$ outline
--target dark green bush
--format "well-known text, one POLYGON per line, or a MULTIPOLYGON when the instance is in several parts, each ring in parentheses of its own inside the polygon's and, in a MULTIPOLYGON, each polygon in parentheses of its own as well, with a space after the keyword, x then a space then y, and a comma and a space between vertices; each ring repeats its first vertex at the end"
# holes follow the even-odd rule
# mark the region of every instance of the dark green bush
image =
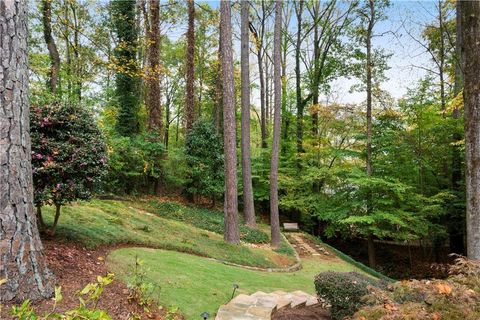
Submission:
POLYGON ((369 293, 368 288, 370 286, 378 287, 382 286, 381 283, 373 279, 355 272, 341 273, 343 272, 323 272, 315 277, 315 285, 316 291, 320 299, 331 306, 331 316, 333 320, 341 320, 348 316, 353 315, 363 304, 361 298, 369 293))

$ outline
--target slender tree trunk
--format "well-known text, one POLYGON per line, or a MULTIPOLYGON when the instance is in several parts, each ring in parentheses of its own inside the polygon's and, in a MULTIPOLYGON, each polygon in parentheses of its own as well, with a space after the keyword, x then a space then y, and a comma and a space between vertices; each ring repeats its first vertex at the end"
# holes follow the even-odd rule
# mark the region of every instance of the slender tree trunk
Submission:
POLYGON ((55 206, 55 213, 54 220, 51 230, 50 228, 50 233, 51 235, 55 235, 59 219, 61 212, 61 205, 57 204, 55 206))
POLYGON ((59 79, 60 63, 60 58, 55 41, 52 35, 51 18, 52 15, 51 0, 42 0, 42 18, 45 43, 46 43, 51 63, 49 74, 48 86, 52 93, 56 95, 57 88, 57 84, 59 79))
POLYGON ((42 212, 42 208, 41 205, 37 205, 36 207, 36 211, 38 226, 40 231, 44 231, 45 229, 45 224, 43 218, 42 212))
MULTIPOLYGON (((215 85, 215 105, 213 117, 214 117, 214 123, 217 135, 218 133, 219 135, 222 131, 223 106, 222 91, 223 91, 222 80, 221 59, 221 52, 220 54, 222 40, 220 37, 219 42, 218 55, 218 59, 219 63, 217 73, 217 77, 215 85)), ((218 28, 221 34, 221 22, 218 28)))
POLYGON ((221 59, 223 80, 224 130, 224 146, 225 168, 225 202, 224 215, 225 227, 224 238, 226 242, 237 244, 240 240, 238 221, 237 184, 236 169, 237 165, 236 150, 236 129, 235 108, 234 85, 233 53, 232 44, 231 7, 231 1, 222 1, 220 7, 220 18, 222 26, 220 36, 221 40, 221 59))
POLYGON ((159 18, 160 12, 159 1, 155 0, 149 0, 149 17, 145 17, 147 28, 147 66, 147 91, 146 106, 148 113, 148 132, 156 134, 160 137, 163 129, 162 118, 162 108, 160 102, 160 51, 160 33, 159 26, 160 22, 159 18))
POLYGON ((295 9, 297 21, 296 47, 295 50, 295 67, 296 89, 296 102, 297 108, 296 121, 297 133, 296 131, 297 149, 298 153, 304 153, 303 144, 303 121, 304 105, 302 97, 301 86, 300 54, 301 48, 302 17, 304 1, 303 0, 299 0, 297 5, 295 5, 295 9))
POLYGON ((251 170, 250 134, 250 83, 249 60, 249 13, 250 5, 249 1, 243 1, 241 4, 241 105, 241 133, 242 167, 243 189, 244 211, 245 219, 247 225, 253 228, 256 228, 253 194, 251 170))
MULTIPOLYGON (((312 133, 315 138, 318 134, 318 114, 319 92, 319 81, 317 81, 318 77, 320 60, 320 42, 319 27, 319 23, 316 23, 314 29, 313 55, 314 61, 314 78, 312 92, 313 96, 312 97, 312 101, 314 108, 312 115, 312 133)), ((314 5, 314 23, 318 18, 320 7, 320 3, 316 2, 314 5)))
POLYGON ((195 120, 195 107, 194 84, 194 70, 195 48, 195 34, 194 30, 195 26, 195 15, 194 0, 188 0, 188 19, 187 42, 186 69, 186 91, 185 108, 186 126, 186 130, 189 131, 192 127, 195 120))
POLYGON ((167 96, 167 98, 165 106, 165 111, 166 117, 165 121, 164 142, 165 148, 168 152, 169 139, 170 121, 171 121, 170 118, 171 113, 170 112, 170 100, 167 96))
POLYGON ((260 99, 261 121, 261 144, 262 148, 267 148, 267 143, 266 122, 266 107, 265 102, 266 98, 265 87, 265 78, 263 65, 262 58, 261 48, 257 48, 257 59, 259 72, 260 90, 260 99))
MULTIPOLYGON (((373 65, 372 60, 372 48, 371 41, 375 16, 374 0, 369 0, 370 16, 369 25, 368 23, 366 38, 366 64, 367 108, 367 128, 366 161, 366 170, 367 176, 372 176, 373 172, 372 157, 372 69, 373 65)), ((375 248, 373 240, 373 234, 368 234, 368 251, 370 267, 374 268, 376 263, 375 254, 375 248)), ((372 214, 371 193, 367 197, 367 214, 372 214)))
POLYGON ((462 1, 459 5, 461 6, 462 18, 462 51, 465 60, 464 71, 464 101, 465 123, 465 149, 466 171, 466 213, 467 235, 467 255, 469 259, 480 260, 480 2, 476 1, 462 1))
POLYGON ((268 136, 269 119, 270 107, 270 79, 271 75, 270 73, 268 61, 268 57, 264 59, 265 69, 265 121, 265 132, 267 138, 268 136))
POLYGON ((273 135, 270 179, 270 212, 271 234, 271 243, 272 247, 277 248, 280 246, 280 228, 278 202, 278 176, 279 154, 281 127, 281 114, 282 94, 281 71, 281 38, 282 16, 282 0, 277 0, 275 3, 275 16, 274 39, 274 116, 273 135))
POLYGON ((28 77, 27 48, 27 12, 26 1, 0 1, 0 44, 1 52, 0 58, 2 67, 0 73, 0 130, 1 134, 0 153, 0 165, 2 169, 0 176, 0 279, 7 280, 0 288, 0 301, 13 301, 20 302, 26 299, 37 300, 48 298, 52 295, 54 283, 53 274, 48 270, 37 226, 33 200, 33 188, 31 158, 31 146, 29 130, 28 77))

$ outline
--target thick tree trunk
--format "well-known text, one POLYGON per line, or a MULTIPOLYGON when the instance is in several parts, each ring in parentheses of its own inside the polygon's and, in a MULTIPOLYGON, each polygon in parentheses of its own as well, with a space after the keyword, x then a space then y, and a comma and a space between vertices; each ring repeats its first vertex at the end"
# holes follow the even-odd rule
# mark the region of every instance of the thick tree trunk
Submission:
POLYGON ((252 228, 256 228, 253 194, 251 170, 250 134, 250 83, 249 60, 249 11, 250 5, 249 1, 243 1, 241 4, 241 106, 241 140, 242 162, 243 193, 244 207, 244 212, 246 224, 252 228))
MULTIPOLYGON (((451 206, 451 215, 449 219, 450 250, 455 253, 461 254, 465 255, 465 245, 464 241, 465 231, 465 222, 464 211, 453 206, 451 206)), ((456 131, 452 137, 452 158, 451 187, 457 197, 457 201, 461 201, 462 187, 462 165, 461 152, 458 143, 462 139, 462 135, 456 131)), ((463 76, 462 65, 461 42, 461 8, 460 1, 456 1, 456 50, 455 71, 454 94, 456 97, 463 89, 463 76)), ((456 122, 460 117, 460 109, 456 106, 452 113, 452 117, 456 122)))
POLYGON ((232 46, 231 6, 231 1, 222 1, 220 7, 220 18, 222 26, 220 36, 221 40, 221 58, 223 86, 223 100, 224 110, 223 114, 224 124, 224 146, 225 168, 225 205, 224 203, 225 225, 224 238, 226 242, 236 244, 240 242, 238 221, 237 184, 236 169, 237 165, 236 150, 236 129, 235 108, 234 85, 233 53, 232 46))
POLYGON ((188 19, 187 42, 186 67, 186 91, 185 108, 186 126, 186 130, 189 131, 192 127, 195 120, 195 107, 194 84, 194 72, 195 38, 194 28, 195 26, 195 15, 194 0, 188 0, 188 19))
POLYGON ((480 260, 480 2, 476 1, 463 1, 459 4, 462 8, 462 51, 464 55, 465 62, 464 69, 464 95, 465 129, 465 149, 466 171, 466 207, 467 241, 467 256, 471 259, 480 260))
POLYGON ((147 57, 148 61, 147 84, 147 91, 146 106, 148 113, 148 130, 150 133, 154 133, 161 137, 163 124, 162 123, 162 108, 160 102, 160 33, 159 26, 160 22, 159 17, 159 1, 155 0, 149 0, 149 17, 145 19, 147 23, 148 30, 146 30, 147 36, 147 57))
POLYGON ((272 247, 277 248, 280 246, 280 228, 278 202, 278 176, 279 154, 281 127, 281 114, 282 94, 281 71, 281 38, 282 16, 282 0, 277 0, 275 3, 275 16, 274 39, 274 114, 273 135, 270 179, 270 212, 271 234, 271 243, 272 247))
POLYGON ((26 299, 37 300, 50 297, 53 292, 53 276, 47 267, 43 252, 43 247, 39 236, 33 202, 33 188, 31 158, 31 145, 29 131, 28 79, 27 48, 27 9, 25 0, 5 0, 0 2, 0 58, 2 66, 0 73, 0 164, 1 169, 0 180, 0 279, 6 279, 6 283, 0 286, 0 301, 21 301, 26 299))
POLYGON ((55 94, 57 90, 57 86, 59 77, 60 65, 60 57, 57 48, 56 44, 52 35, 51 19, 52 13, 51 6, 52 0, 42 0, 42 16, 44 39, 48 50, 51 63, 49 74, 48 86, 52 93, 55 94))

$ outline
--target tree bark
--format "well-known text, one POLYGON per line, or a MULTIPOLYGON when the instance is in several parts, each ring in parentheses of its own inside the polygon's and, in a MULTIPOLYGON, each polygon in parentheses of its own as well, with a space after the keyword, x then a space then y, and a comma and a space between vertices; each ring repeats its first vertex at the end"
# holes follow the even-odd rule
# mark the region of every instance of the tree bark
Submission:
MULTIPOLYGON (((455 253, 465 255, 465 245, 464 241, 465 231, 465 222, 464 211, 451 205, 451 215, 449 219, 450 250, 455 253)), ((462 176, 462 163, 460 147, 457 143, 463 139, 459 132, 455 132, 452 136, 452 159, 451 182, 451 187, 458 201, 461 201, 462 188, 461 184, 462 176)), ((456 1, 456 46, 455 51, 456 55, 455 64, 454 95, 457 96, 463 89, 463 80, 461 44, 461 8, 460 1, 456 1)), ((460 110, 456 103, 451 117, 457 121, 460 117, 460 110)))
POLYGON ((187 42, 186 67, 186 91, 185 108, 186 126, 186 130, 189 131, 192 127, 195 120, 195 107, 194 84, 194 70, 195 48, 195 15, 194 0, 188 0, 188 19, 187 42))
POLYGON ((250 5, 249 1, 243 1, 241 4, 241 106, 241 140, 242 162, 243 193, 244 209, 244 213, 246 224, 252 228, 256 228, 256 224, 254 206, 251 166, 250 137, 250 82, 249 59, 249 13, 250 5))
POLYGON ((462 51, 464 54, 465 63, 464 68, 464 85, 465 141, 466 179, 466 207, 467 255, 469 259, 480 260, 480 2, 474 1, 463 1, 459 4, 462 8, 462 51))
POLYGON ((231 6, 231 1, 222 1, 220 7, 220 18, 222 26, 220 36, 221 40, 221 58, 223 85, 223 100, 224 110, 223 114, 224 124, 224 146, 225 168, 225 188, 224 221, 225 225, 224 238, 226 242, 238 244, 240 241, 238 222, 237 183, 236 170, 237 165, 236 150, 236 129, 235 108, 234 85, 233 53, 232 46, 231 6))
POLYGON ((60 68, 60 58, 55 41, 52 35, 51 18, 52 13, 51 10, 51 0, 42 0, 42 14, 43 30, 45 42, 48 50, 51 63, 49 74, 48 86, 52 93, 56 94, 60 68))
POLYGON ((40 231, 44 231, 46 227, 44 222, 42 213, 42 209, 41 205, 38 205, 36 208, 36 213, 37 217, 38 227, 40 231))
POLYGON ((273 135, 270 179, 270 212, 271 234, 271 243, 272 247, 277 248, 280 246, 280 228, 278 202, 278 173, 279 155, 281 128, 281 116, 282 94, 281 71, 281 38, 282 16, 282 0, 277 0, 275 7, 274 47, 274 114, 273 135))
POLYGON ((161 137, 163 128, 162 119, 162 108, 160 102, 160 38, 160 33, 159 26, 160 22, 159 17, 160 12, 159 1, 155 0, 149 0, 149 17, 145 17, 146 23, 148 30, 146 30, 147 36, 147 58, 148 62, 147 73, 147 91, 146 106, 148 113, 148 130, 150 133, 154 133, 161 137))
POLYGON ((304 108, 305 104, 302 98, 301 85, 300 55, 301 46, 302 40, 301 34, 302 30, 302 18, 304 2, 303 0, 299 0, 297 4, 299 5, 295 4, 295 10, 297 21, 296 47, 295 50, 295 67, 296 89, 296 106, 297 110, 296 119, 296 129, 297 153, 304 153, 303 142, 303 120, 304 108))
POLYGON ((2 67, 0 71, 0 166, 2 170, 0 178, 0 279, 6 279, 6 283, 0 286, 0 301, 14 301, 19 302, 26 299, 38 300, 50 297, 53 292, 54 280, 53 275, 47 267, 37 226, 33 200, 33 188, 31 158, 31 146, 29 130, 28 79, 27 46, 27 9, 25 0, 6 0, 0 2, 0 56, 2 67))

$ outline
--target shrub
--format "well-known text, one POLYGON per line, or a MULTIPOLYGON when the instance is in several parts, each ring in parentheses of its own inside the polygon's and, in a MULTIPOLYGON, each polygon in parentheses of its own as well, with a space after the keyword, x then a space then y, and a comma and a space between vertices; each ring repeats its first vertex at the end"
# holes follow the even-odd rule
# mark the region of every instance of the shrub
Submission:
POLYGON ((331 317, 335 320, 340 320, 345 317, 353 315, 363 304, 362 297, 369 293, 368 286, 382 286, 379 282, 355 272, 341 273, 343 272, 323 272, 315 277, 315 287, 320 300, 329 305, 331 310, 331 317))
POLYGON ((84 200, 90 199, 93 193, 105 176, 107 171, 107 151, 105 142, 92 114, 82 106, 55 104, 48 105, 32 105, 30 114, 31 126, 33 176, 35 203, 40 213, 40 206, 47 204, 54 204, 57 208, 56 216, 52 232, 54 232, 60 210, 60 206, 79 199, 84 200))
POLYGON ((148 192, 151 186, 154 185, 154 192, 158 191, 164 175, 165 149, 163 143, 159 141, 155 135, 146 134, 142 134, 134 137, 125 137, 115 136, 110 139, 109 144, 109 168, 108 183, 106 187, 110 192, 133 194, 137 192, 148 192))
POLYGON ((222 139, 220 135, 215 132, 215 128, 210 121, 199 119, 194 124, 192 128, 187 134, 185 144, 185 149, 186 161, 189 168, 189 179, 187 191, 193 195, 199 194, 208 197, 213 200, 219 197, 223 194, 224 186, 224 164, 222 139))

